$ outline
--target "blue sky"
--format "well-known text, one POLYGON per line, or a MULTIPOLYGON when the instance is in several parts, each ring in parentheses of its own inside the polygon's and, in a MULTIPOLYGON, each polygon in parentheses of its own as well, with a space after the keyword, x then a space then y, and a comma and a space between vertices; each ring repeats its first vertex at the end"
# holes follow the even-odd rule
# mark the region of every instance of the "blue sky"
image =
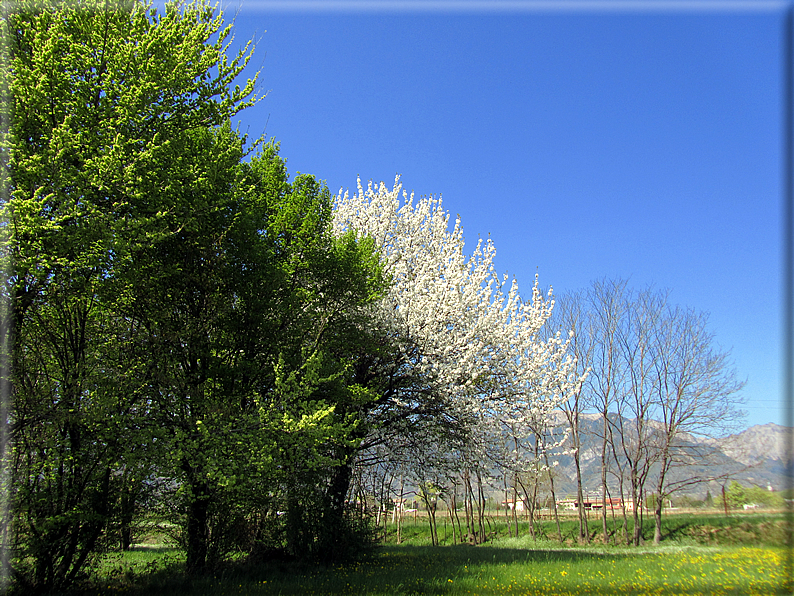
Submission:
POLYGON ((291 173, 306 172, 325 180, 334 195, 341 187, 354 191, 357 177, 391 184, 399 172, 406 190, 442 196, 445 208, 461 216, 468 247, 490 234, 497 249, 497 269, 516 277, 527 293, 537 272, 542 285, 559 293, 586 287, 596 278, 623 277, 638 289, 648 284, 672 290, 671 301, 710 313, 710 326, 720 347, 731 350, 739 378, 746 378, 747 424, 782 423, 782 132, 781 43, 782 3, 633 3, 624 11, 615 3, 568 3, 566 10, 528 2, 431 3, 257 2, 244 0, 226 7, 230 18, 237 9, 234 46, 252 37, 258 41, 249 74, 260 69, 259 87, 268 96, 238 116, 241 130, 278 139, 291 173))

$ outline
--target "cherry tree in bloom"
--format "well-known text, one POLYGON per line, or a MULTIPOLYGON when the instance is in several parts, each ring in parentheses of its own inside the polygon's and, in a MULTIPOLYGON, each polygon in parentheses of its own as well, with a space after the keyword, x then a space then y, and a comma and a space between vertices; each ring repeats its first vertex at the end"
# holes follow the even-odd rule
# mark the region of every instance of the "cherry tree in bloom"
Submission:
MULTIPOLYGON (((576 384, 573 359, 566 354, 568 338, 557 335, 542 342, 537 335, 554 308, 551 290, 544 297, 535 279, 530 301, 521 299, 517 282, 498 275, 494 267, 495 248, 492 242, 480 240, 469 257, 464 252, 464 238, 459 217, 450 231, 450 218, 439 198, 425 197, 414 203, 414 196, 404 192, 398 176, 391 190, 384 184, 363 188, 359 179, 355 195, 340 192, 335 202, 334 227, 338 235, 352 229, 361 237, 372 237, 392 282, 385 296, 366 312, 362 324, 369 325, 374 335, 389 337, 395 359, 390 370, 410 371, 411 379, 421 379, 421 390, 416 392, 416 384, 386 384, 388 390, 373 411, 390 413, 393 429, 416 429, 436 425, 431 435, 437 436, 440 420, 452 435, 460 438, 461 457, 476 466, 498 458, 505 465, 504 435, 530 437, 539 419, 546 419, 576 384), (432 411, 422 408, 422 400, 431 400, 435 406, 432 411)), ((521 460, 534 451, 519 448, 513 449, 511 467, 521 467, 521 460)), ((370 442, 387 441, 383 424, 374 424, 370 442)))

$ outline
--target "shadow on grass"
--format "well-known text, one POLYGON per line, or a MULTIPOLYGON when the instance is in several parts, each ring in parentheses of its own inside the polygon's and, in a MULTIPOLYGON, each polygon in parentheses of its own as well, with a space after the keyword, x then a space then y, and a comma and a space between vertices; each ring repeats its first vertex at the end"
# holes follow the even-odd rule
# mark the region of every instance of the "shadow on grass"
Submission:
POLYGON ((627 558, 622 554, 605 554, 563 549, 543 550, 489 546, 456 545, 440 547, 404 545, 378 548, 357 562, 339 565, 319 565, 296 561, 268 561, 250 565, 244 562, 228 563, 202 575, 185 576, 182 562, 173 561, 124 587, 127 594, 166 594, 170 596, 208 594, 292 594, 304 596, 308 594, 425 594, 448 595, 460 593, 460 587, 453 584, 468 573, 476 577, 490 577, 491 569, 519 564, 533 566, 575 563, 585 561, 612 561, 627 558))
MULTIPOLYGON (((461 545, 437 547, 426 545, 382 546, 356 562, 331 565, 315 565, 305 562, 274 560, 252 564, 241 560, 225 564, 202 575, 186 575, 174 549, 162 549, 163 564, 135 577, 121 577, 114 587, 109 584, 95 594, 121 590, 128 594, 166 594, 170 596, 208 594, 294 595, 325 594, 411 595, 428 594, 442 595, 523 593, 607 595, 617 593, 614 586, 577 583, 592 578, 602 569, 632 569, 642 567, 651 573, 659 552, 601 551, 591 549, 521 546, 490 544, 481 546, 461 545), (579 572, 582 580, 572 579, 579 572)), ((647 594, 649 589, 660 594, 742 594, 742 591, 724 591, 715 583, 712 590, 704 590, 703 585, 690 588, 679 585, 672 591, 661 590, 661 581, 635 585, 625 574, 620 576, 620 596, 647 594)), ((140 549, 136 554, 154 554, 152 549, 140 549)), ((763 593, 775 594, 774 590, 763 593)))

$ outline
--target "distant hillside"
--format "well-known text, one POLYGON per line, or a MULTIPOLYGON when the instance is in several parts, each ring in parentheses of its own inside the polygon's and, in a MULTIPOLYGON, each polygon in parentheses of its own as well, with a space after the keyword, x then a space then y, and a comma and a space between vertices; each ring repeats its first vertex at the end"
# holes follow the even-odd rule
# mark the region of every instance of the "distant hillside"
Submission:
MULTIPOLYGON (((785 434, 789 428, 770 423, 751 427, 743 432, 720 439, 700 439, 687 435, 687 442, 695 448, 701 446, 712 451, 706 463, 695 460, 683 470, 674 470, 671 478, 698 477, 705 478, 727 474, 746 485, 754 485, 781 491, 786 486, 785 434)), ((601 475, 600 465, 602 424, 599 415, 589 414, 579 418, 583 431, 581 466, 585 491, 600 491, 601 475)), ((576 490, 576 474, 572 455, 561 454, 555 457, 559 463, 555 477, 555 488, 558 495, 573 495, 576 490)), ((719 494, 722 485, 729 483, 730 479, 700 484, 683 489, 680 493, 703 498, 708 490, 714 495, 719 494)), ((617 478, 610 478, 610 489, 617 496, 618 484, 617 478)), ((562 426, 565 419, 560 411, 555 421, 562 426)), ((624 426, 630 425, 631 421, 623 419, 624 426)), ((651 483, 646 487, 651 490, 651 483)))
POLYGON ((730 457, 746 465, 752 465, 769 461, 785 463, 785 436, 787 428, 773 423, 762 425, 756 425, 742 432, 728 437, 719 441, 723 452, 730 457))
POLYGON ((788 463, 785 452, 785 440, 787 432, 793 432, 790 428, 772 423, 762 425, 755 425, 742 432, 717 441, 722 451, 727 456, 751 468, 736 478, 746 484, 751 483, 764 487, 771 486, 775 491, 785 488, 788 463))

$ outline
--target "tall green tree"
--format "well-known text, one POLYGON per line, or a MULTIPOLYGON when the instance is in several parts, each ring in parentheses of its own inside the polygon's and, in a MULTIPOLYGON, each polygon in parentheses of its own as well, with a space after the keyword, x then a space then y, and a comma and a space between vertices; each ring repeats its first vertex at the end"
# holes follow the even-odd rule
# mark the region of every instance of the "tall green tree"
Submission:
POLYGON ((123 278, 130 283, 129 317, 146 327, 147 354, 154 356, 149 378, 151 416, 164 431, 159 440, 167 446, 159 469, 177 482, 176 507, 183 525, 188 569, 199 569, 223 555, 225 530, 242 525, 252 512, 272 510, 276 500, 286 499, 288 550, 305 550, 298 494, 312 492, 320 479, 316 471, 334 465, 333 443, 345 443, 354 423, 334 414, 338 404, 365 398, 367 393, 348 379, 347 365, 334 354, 348 315, 377 296, 382 282, 379 263, 370 243, 357 241, 352 234, 337 239, 330 234, 331 200, 327 188, 306 174, 289 183, 285 165, 272 144, 242 164, 242 140, 226 127, 213 131, 196 131, 195 141, 178 152, 186 158, 172 170, 174 196, 159 199, 174 210, 154 239, 138 247, 123 278))
POLYGON ((140 416, 146 411, 144 377, 132 356, 139 353, 140 324, 125 317, 117 272, 133 256, 131 248, 159 230, 158 193, 165 183, 158 160, 170 155, 169 146, 198 129, 218 126, 253 100, 251 81, 242 90, 229 88, 250 55, 244 52, 227 59, 224 41, 230 31, 205 3, 169 4, 161 15, 136 2, 109 7, 103 2, 51 3, 17 2, 2 19, 10 56, 4 77, 9 88, 2 111, 10 115, 10 128, 4 140, 9 194, 3 203, 3 248, 12 265, 3 290, 9 305, 7 323, 13 328, 12 357, 11 465, 13 574, 21 585, 38 590, 62 589, 74 581, 100 547, 113 512, 120 470, 132 464, 130 444, 144 443, 148 432, 140 416))
POLYGON ((165 477, 174 494, 162 491, 162 505, 172 508, 182 529, 188 570, 201 570, 233 547, 261 540, 261 521, 284 503, 288 512, 280 546, 292 552, 331 552, 335 540, 322 515, 306 517, 306 494, 325 500, 328 477, 353 442, 356 423, 346 406, 370 400, 371 393, 355 382, 342 347, 363 339, 351 317, 379 295, 385 281, 371 241, 330 234, 331 198, 326 186, 307 174, 291 181, 275 144, 249 144, 228 125, 231 116, 254 101, 252 80, 242 89, 230 87, 250 56, 246 51, 227 57, 229 29, 211 7, 202 2, 167 4, 162 14, 136 2, 112 8, 102 3, 20 4, 3 21, 11 43, 10 92, 12 124, 6 146, 12 195, 2 206, 7 223, 3 245, 14 266, 5 288, 14 330, 12 440, 13 572, 21 585, 33 590, 58 590, 71 585, 110 539, 108 528, 119 528, 122 544, 128 542, 136 495, 146 477, 165 477))

